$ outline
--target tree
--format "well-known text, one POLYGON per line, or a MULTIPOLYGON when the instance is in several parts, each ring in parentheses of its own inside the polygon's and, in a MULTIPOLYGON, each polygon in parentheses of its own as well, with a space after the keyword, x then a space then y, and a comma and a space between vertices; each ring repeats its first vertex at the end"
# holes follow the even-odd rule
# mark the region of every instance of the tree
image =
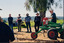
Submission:
MULTIPOLYGON (((27 0, 25 4, 27 10, 30 10, 30 8, 32 5, 34 12, 39 12, 42 19, 43 18, 47 15, 45 15, 47 9, 51 8, 51 6, 55 4, 56 6, 57 7, 59 3, 57 3, 61 1, 62 0, 58 0, 58 2, 55 2, 55 0, 27 0)), ((61 4, 60 3, 60 5, 61 5, 61 4)))
POLYGON ((0 10, 2 10, 1 8, 0 10))

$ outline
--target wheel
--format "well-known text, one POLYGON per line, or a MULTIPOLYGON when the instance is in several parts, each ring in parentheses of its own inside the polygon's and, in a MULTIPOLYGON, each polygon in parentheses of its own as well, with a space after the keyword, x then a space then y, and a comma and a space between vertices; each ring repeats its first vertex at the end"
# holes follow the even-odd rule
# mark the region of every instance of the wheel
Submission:
POLYGON ((31 35, 32 39, 35 40, 37 38, 37 34, 34 36, 35 33, 33 32, 31 35))
POLYGON ((48 38, 55 40, 57 40, 58 34, 58 33, 55 29, 52 29, 48 30, 48 34, 47 32, 48 38))
POLYGON ((63 30, 60 35, 60 38, 63 39, 64 39, 64 30, 63 30))

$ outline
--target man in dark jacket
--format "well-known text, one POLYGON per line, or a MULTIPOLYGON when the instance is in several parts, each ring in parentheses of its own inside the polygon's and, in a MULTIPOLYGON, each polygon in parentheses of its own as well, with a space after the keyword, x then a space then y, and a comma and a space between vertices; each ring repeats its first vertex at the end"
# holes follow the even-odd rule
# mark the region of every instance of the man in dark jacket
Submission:
POLYGON ((10 13, 8 19, 9 26, 13 32, 13 16, 12 18, 10 13))
POLYGON ((13 41, 14 41, 15 37, 14 39, 14 35, 9 26, 4 23, 1 21, 3 19, 0 18, 0 43, 9 43, 13 41))
POLYGON ((39 13, 37 13, 35 19, 34 18, 35 25, 35 31, 38 32, 39 30, 39 29, 41 18, 39 15, 39 13), (39 28, 36 29, 37 26, 39 28))

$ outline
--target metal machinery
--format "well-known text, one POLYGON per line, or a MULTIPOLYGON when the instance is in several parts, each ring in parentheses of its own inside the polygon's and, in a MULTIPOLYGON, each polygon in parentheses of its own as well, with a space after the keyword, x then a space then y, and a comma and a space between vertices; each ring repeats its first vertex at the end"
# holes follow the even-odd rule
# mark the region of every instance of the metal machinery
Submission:
POLYGON ((55 40, 58 38, 58 33, 60 33, 60 38, 63 39, 64 39, 64 24, 60 25, 62 24, 55 23, 48 21, 48 18, 46 17, 42 19, 42 26, 40 28, 42 29, 37 32, 35 32, 31 33, 31 35, 32 39, 36 39, 38 35, 38 33, 39 33, 43 30, 48 30, 47 33, 48 38, 55 40))

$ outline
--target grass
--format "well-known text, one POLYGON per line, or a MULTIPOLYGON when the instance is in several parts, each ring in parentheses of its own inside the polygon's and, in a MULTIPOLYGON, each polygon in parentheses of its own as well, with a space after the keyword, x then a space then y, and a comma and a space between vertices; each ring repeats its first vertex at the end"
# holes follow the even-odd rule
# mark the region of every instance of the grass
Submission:
POLYGON ((63 20, 57 20, 57 23, 63 24, 63 20))
MULTIPOLYGON (((23 22, 22 25, 25 25, 25 26, 21 26, 21 28, 26 28, 26 25, 26 24, 23 20, 24 24, 23 22)), ((34 27, 34 21, 29 22, 31 23, 31 27, 34 27)), ((16 27, 13 27, 13 29, 18 29, 17 25, 16 27)))
MULTIPOLYGON (((63 24, 63 20, 57 20, 57 23, 63 24)), ((25 26, 21 26, 21 28, 26 28, 26 25, 26 24, 23 20, 24 24, 23 22, 22 25, 25 25, 25 26)), ((31 23, 31 27, 34 27, 34 21, 29 22, 31 23)), ((14 29, 18 29, 18 27, 16 26, 14 27, 12 28, 14 29)), ((7 25, 9 24, 7 23, 6 23, 7 25)))

